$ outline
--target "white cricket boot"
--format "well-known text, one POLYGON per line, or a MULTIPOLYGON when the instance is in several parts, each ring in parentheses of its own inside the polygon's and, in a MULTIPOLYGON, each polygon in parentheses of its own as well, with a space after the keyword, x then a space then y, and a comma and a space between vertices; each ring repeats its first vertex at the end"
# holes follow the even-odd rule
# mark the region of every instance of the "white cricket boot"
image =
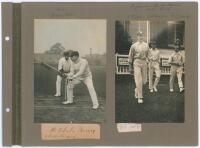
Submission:
POLYGON ((158 91, 156 87, 154 85, 154 88, 153 88, 156 93, 158 91))
POLYGON ((53 96, 57 97, 61 97, 61 94, 56 94, 53 96))
POLYGON ((144 102, 142 98, 138 98, 138 103, 140 104, 144 102))
POLYGON ((67 105, 68 104, 72 104, 74 102, 72 101, 66 101, 62 102, 62 104, 67 105))
POLYGON ((94 104, 92 108, 93 109, 95 110, 99 108, 99 104, 94 104))
POLYGON ((183 92, 184 90, 184 88, 182 86, 180 89, 180 92, 183 92))

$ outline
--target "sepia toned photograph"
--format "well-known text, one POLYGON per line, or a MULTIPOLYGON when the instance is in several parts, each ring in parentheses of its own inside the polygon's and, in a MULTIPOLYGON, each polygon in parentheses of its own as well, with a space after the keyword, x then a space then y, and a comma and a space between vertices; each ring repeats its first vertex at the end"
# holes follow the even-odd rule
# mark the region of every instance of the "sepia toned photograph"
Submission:
POLYGON ((97 123, 104 122, 105 118, 106 90, 106 20, 96 19, 80 19, 35 19, 34 22, 34 122, 39 123, 97 123))
POLYGON ((184 121, 184 83, 185 45, 185 22, 183 21, 170 20, 166 21, 133 20, 119 21, 121 20, 115 22, 115 47, 116 61, 115 84, 115 122, 118 123, 183 123, 184 121))

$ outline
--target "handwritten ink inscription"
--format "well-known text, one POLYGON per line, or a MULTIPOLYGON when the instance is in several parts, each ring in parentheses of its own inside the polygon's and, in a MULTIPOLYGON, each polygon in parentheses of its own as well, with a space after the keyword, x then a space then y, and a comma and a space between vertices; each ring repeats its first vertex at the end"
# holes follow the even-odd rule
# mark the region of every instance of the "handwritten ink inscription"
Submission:
POLYGON ((189 16, 182 13, 177 13, 179 12, 178 10, 182 8, 183 5, 180 3, 138 3, 134 3, 130 5, 129 10, 131 11, 130 14, 127 15, 128 19, 171 19, 172 17, 184 19, 188 19, 189 16))
POLYGON ((132 4, 131 3, 130 8, 136 10, 151 11, 159 10, 162 11, 170 11, 175 9, 181 6, 181 4, 179 3, 151 3, 149 4, 143 3, 139 4, 132 4))
POLYGON ((142 130, 142 125, 141 124, 131 123, 119 123, 118 122, 117 127, 118 132, 141 132, 142 130))
POLYGON ((41 127, 41 132, 42 140, 56 140, 73 139, 100 139, 100 125, 96 124, 42 124, 41 127))
POLYGON ((51 17, 61 17, 72 16, 72 13, 68 10, 64 8, 56 8, 55 10, 51 15, 51 17))

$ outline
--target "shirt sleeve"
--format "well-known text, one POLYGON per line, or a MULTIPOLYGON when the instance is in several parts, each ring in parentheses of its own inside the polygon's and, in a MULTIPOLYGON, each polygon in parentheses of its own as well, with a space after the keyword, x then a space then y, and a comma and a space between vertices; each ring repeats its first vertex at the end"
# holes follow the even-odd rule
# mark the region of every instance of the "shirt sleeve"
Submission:
POLYGON ((160 51, 158 51, 158 62, 160 63, 161 62, 160 59, 160 51))
POLYGON ((146 45, 146 49, 147 47, 146 54, 146 60, 148 60, 149 52, 150 49, 147 43, 146 45))
POLYGON ((68 75, 69 77, 70 75, 70 77, 74 75, 75 71, 74 73, 74 67, 72 62, 70 62, 70 71, 68 75))
POLYGON ((84 72, 88 63, 85 61, 81 63, 80 68, 80 70, 72 77, 76 77, 74 78, 81 76, 84 72))
POLYGON ((61 58, 58 63, 58 70, 60 71, 63 67, 63 65, 62 58, 61 58))
POLYGON ((182 55, 183 64, 185 64, 185 52, 183 52, 182 55))
POLYGON ((182 53, 181 56, 181 60, 179 64, 182 65, 184 64, 184 58, 182 53))
POLYGON ((131 64, 132 64, 134 56, 134 49, 133 45, 132 45, 129 51, 128 61, 130 65, 131 64))
POLYGON ((149 62, 151 54, 150 49, 148 49, 147 55, 147 59, 149 62))

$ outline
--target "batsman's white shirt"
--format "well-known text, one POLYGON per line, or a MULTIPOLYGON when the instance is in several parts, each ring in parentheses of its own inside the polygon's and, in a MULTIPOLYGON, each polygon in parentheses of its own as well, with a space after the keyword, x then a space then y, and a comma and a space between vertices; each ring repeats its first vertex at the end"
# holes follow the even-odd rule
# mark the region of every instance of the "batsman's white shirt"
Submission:
POLYGON ((90 67, 89 69, 89 65, 86 59, 83 59, 81 57, 77 63, 72 62, 72 72, 74 73, 74 77, 78 78, 83 79, 92 75, 91 72, 90 67))
POLYGON ((149 47, 147 43, 143 42, 138 42, 134 43, 131 47, 129 51, 129 63, 132 63, 134 59, 146 60, 148 52, 149 47))
POLYGON ((59 59, 58 66, 58 70, 64 69, 62 70, 65 72, 70 72, 71 65, 72 63, 70 59, 66 60, 65 57, 63 57, 59 59))

